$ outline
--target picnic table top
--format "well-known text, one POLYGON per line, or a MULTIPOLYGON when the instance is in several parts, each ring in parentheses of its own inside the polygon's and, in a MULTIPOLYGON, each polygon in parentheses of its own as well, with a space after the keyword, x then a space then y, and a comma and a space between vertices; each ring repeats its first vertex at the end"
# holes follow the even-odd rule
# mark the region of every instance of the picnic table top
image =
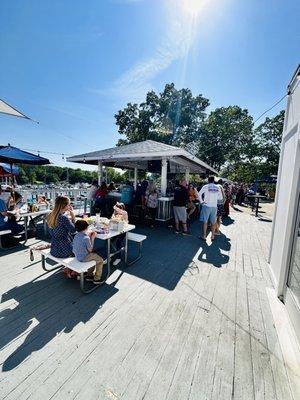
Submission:
POLYGON ((98 233, 96 237, 97 239, 106 240, 107 240, 120 235, 127 232, 131 231, 135 229, 135 225, 130 224, 126 224, 128 225, 125 225, 124 229, 122 232, 111 230, 106 234, 100 234, 98 233))

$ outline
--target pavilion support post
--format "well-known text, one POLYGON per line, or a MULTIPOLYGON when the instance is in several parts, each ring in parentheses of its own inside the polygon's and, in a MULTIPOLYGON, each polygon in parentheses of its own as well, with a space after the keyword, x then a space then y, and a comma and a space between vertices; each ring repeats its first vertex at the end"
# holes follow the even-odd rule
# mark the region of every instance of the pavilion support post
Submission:
POLYGON ((136 166, 134 169, 134 188, 136 191, 137 187, 138 173, 138 169, 136 166))
POLYGON ((162 196, 166 196, 167 188, 167 164, 168 162, 166 158, 164 158, 162 159, 161 172, 161 192, 162 196))
POLYGON ((188 184, 189 182, 190 172, 190 168, 187 167, 185 173, 185 179, 188 184))
POLYGON ((100 186, 103 181, 103 166, 102 161, 99 160, 98 163, 98 183, 100 186))

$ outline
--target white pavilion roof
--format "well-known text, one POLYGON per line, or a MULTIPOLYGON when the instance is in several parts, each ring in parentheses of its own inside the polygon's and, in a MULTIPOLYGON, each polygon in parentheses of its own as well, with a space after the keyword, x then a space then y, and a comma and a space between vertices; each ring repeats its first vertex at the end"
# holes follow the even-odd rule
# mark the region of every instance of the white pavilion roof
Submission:
POLYGON ((187 167, 190 168, 190 172, 199 173, 208 171, 213 173, 217 173, 217 171, 184 149, 159 142, 151 140, 146 140, 146 141, 134 143, 122 146, 77 155, 67 158, 67 161, 79 163, 93 164, 97 165, 100 160, 104 166, 109 166, 121 168, 132 168, 137 167, 140 169, 147 169, 148 161, 155 160, 161 160, 162 158, 166 158, 170 161, 170 165, 173 166, 174 172, 183 172, 187 167))

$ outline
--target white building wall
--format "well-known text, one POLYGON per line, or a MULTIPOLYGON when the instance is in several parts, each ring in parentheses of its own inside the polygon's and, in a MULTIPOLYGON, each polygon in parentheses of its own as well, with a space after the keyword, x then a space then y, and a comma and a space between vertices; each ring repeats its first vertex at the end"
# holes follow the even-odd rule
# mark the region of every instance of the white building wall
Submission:
POLYGON ((296 210, 297 209, 300 163, 300 78, 296 73, 289 87, 289 93, 287 104, 284 127, 280 160, 278 175, 278 179, 273 227, 271 245, 270 260, 270 264, 274 280, 277 287, 277 293, 279 296, 283 295, 285 290, 290 258, 290 254, 293 236, 296 210))

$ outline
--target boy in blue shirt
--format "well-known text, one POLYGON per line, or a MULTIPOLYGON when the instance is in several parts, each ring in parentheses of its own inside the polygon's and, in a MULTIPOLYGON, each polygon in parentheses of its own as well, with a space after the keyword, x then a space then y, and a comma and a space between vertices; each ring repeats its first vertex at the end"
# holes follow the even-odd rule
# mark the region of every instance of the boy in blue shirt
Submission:
POLYGON ((96 262, 96 266, 88 270, 88 275, 86 278, 87 281, 93 281, 94 284, 98 284, 102 283, 101 278, 103 266, 103 258, 93 251, 94 240, 96 236, 96 232, 87 233, 88 227, 88 223, 84 220, 78 220, 75 224, 75 228, 77 232, 74 238, 73 243, 73 251, 78 261, 85 262, 95 260, 96 262))

